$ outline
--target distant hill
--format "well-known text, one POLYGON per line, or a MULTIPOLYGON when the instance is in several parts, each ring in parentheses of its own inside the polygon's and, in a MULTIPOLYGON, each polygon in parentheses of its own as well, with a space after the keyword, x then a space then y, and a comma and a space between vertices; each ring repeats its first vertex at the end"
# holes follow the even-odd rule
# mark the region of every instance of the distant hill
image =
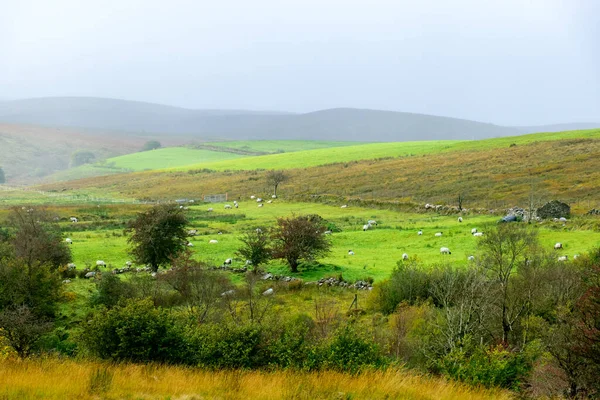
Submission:
POLYGON ((464 139, 468 140, 515 135, 534 132, 600 127, 600 124, 569 124, 544 127, 509 127, 461 119, 392 111, 345 108, 331 109, 302 114, 267 111, 227 110, 196 110, 142 102, 90 97, 54 97, 0 102, 0 122, 19 123, 128 132, 136 134, 177 135, 205 139, 211 138, 251 140, 336 140, 372 142, 377 141, 398 141, 464 139))

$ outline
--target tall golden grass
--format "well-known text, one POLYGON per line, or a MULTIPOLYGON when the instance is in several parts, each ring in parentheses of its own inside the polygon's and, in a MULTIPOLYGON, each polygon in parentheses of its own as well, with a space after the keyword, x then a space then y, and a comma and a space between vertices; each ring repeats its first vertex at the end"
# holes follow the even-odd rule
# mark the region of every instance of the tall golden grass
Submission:
POLYGON ((269 372, 249 371, 213 371, 173 366, 124 364, 114 365, 88 361, 60 360, 51 358, 39 360, 5 360, 0 362, 0 399, 179 399, 183 400, 202 399, 298 399, 447 399, 466 400, 489 399, 512 399, 511 393, 504 391, 473 388, 440 379, 421 376, 399 369, 392 369, 385 371, 368 371, 355 375, 329 371, 312 373, 288 371, 269 372))

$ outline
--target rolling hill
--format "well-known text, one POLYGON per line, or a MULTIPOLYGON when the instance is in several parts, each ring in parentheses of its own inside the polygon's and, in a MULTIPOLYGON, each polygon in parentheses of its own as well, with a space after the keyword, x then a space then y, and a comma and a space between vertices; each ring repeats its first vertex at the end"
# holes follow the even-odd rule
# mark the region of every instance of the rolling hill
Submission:
MULTIPOLYGON (((552 127, 509 127, 461 119, 402 112, 347 108, 330 109, 301 114, 270 111, 224 110, 197 110, 133 101, 85 97, 54 97, 0 102, 0 122, 45 125, 119 131, 139 134, 182 135, 205 139, 212 138, 247 140, 331 140, 371 142, 382 141, 437 140, 461 139, 470 140, 568 128, 569 124, 552 127)), ((580 129, 584 127, 600 127, 600 124, 591 123, 576 125, 580 129)))
POLYGON ((517 205, 525 206, 533 195, 536 202, 555 198, 562 199, 586 209, 600 206, 597 202, 600 190, 600 129, 559 133, 527 135, 517 137, 448 143, 440 142, 420 142, 421 147, 409 148, 415 143, 371 144, 330 149, 329 153, 338 155, 327 159, 318 156, 323 150, 318 150, 244 158, 200 164, 174 170, 150 171, 93 178, 42 186, 44 190, 110 194, 119 198, 133 198, 172 199, 174 195, 193 198, 208 193, 229 193, 231 198, 244 198, 251 194, 266 195, 272 190, 265 183, 263 167, 285 169, 291 178, 279 190, 283 196, 300 200, 317 199, 327 202, 353 202, 390 205, 406 202, 426 202, 442 204, 454 204, 458 192, 466 198, 467 207, 484 207, 493 208, 517 205))

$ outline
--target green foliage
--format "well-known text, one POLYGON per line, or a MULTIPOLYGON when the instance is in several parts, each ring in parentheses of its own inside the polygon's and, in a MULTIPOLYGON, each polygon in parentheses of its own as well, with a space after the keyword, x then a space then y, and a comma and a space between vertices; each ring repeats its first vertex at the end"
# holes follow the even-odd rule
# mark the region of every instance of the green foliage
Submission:
POLYGON ((501 346, 486 347, 482 346, 471 346, 467 343, 464 347, 456 347, 441 359, 435 361, 434 369, 450 378, 459 380, 475 386, 480 385, 487 387, 500 387, 515 390, 519 390, 525 381, 533 366, 533 362, 537 356, 537 351, 532 347, 525 351, 518 351, 512 352, 501 346))
POLYGON ((271 240, 268 231, 264 228, 257 228, 248 232, 240 238, 242 245, 236 253, 240 257, 245 260, 249 260, 256 270, 261 265, 271 260, 273 252, 271 245, 271 240))
POLYGON ((357 372, 362 368, 369 366, 374 367, 382 366, 384 362, 377 345, 372 341, 362 336, 352 326, 348 325, 339 330, 334 336, 328 346, 324 347, 323 352, 323 367, 342 371, 357 372))
POLYGON ((165 310, 155 308, 149 299, 143 300, 130 300, 110 310, 100 310, 93 313, 88 321, 80 335, 81 344, 94 356, 115 361, 181 363, 186 363, 187 344, 181 325, 177 323, 173 316, 165 310))
POLYGON ((71 155, 71 160, 70 164, 71 168, 76 167, 93 162, 96 158, 94 152, 79 150, 74 152, 71 155))
POLYGON ((70 248, 64 241, 58 225, 45 210, 41 210, 23 207, 24 208, 14 207, 9 217, 9 225, 14 229, 14 234, 11 240, 15 256, 24 260, 27 264, 32 265, 35 263, 48 264, 54 269, 71 262, 72 258, 70 248))
POLYGON ((431 277, 431 272, 420 267, 414 263, 406 263, 399 260, 389 279, 376 286, 371 301, 372 306, 378 311, 388 314, 393 313, 401 303, 404 303, 413 305, 426 300, 430 297, 431 277))
POLYGON ((32 313, 28 306, 24 305, 7 308, 0 312, 0 338, 4 338, 20 357, 24 358, 30 355, 42 335, 51 329, 52 324, 32 313))
POLYGON ((321 217, 317 215, 308 215, 285 218, 278 218, 276 227, 273 233, 273 238, 275 242, 274 253, 275 258, 285 259, 293 272, 298 272, 298 265, 300 260, 308 261, 312 261, 317 257, 326 255, 330 252, 331 242, 328 237, 324 234, 326 227, 321 217))
POLYGON ((57 304, 61 298, 62 286, 60 278, 56 272, 53 272, 51 266, 35 262, 31 264, 26 263, 21 259, 0 259, 0 310, 17 307, 23 305, 27 306, 33 314, 41 318, 48 317, 53 317, 57 308, 57 304))
POLYGON ((100 279, 95 280, 97 290, 90 298, 90 303, 95 306, 101 305, 110 308, 114 307, 123 299, 132 298, 134 295, 134 289, 130 283, 124 282, 116 275, 109 273, 103 273, 100 279))
POLYGON ((142 151, 146 151, 158 149, 162 147, 160 142, 155 140, 151 140, 153 141, 147 141, 143 146, 141 150, 142 151))
POLYGON ((149 264, 156 272, 159 266, 164 265, 168 263, 186 248, 187 238, 186 226, 189 222, 181 209, 174 205, 166 204, 164 205, 158 205, 145 212, 138 214, 137 218, 129 223, 126 232, 129 233, 134 232, 128 240, 131 246, 130 253, 134 258, 135 262, 142 265, 149 264))

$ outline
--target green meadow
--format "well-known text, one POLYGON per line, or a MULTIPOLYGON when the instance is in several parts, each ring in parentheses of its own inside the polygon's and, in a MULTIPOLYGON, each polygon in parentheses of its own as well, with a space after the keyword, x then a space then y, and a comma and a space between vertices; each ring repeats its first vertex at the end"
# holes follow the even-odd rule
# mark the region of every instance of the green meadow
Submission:
POLYGON ((356 145, 361 143, 356 142, 338 141, 318 141, 296 140, 249 140, 247 141, 234 141, 212 142, 206 143, 207 145, 232 149, 246 150, 260 152, 274 153, 291 152, 311 150, 326 148, 341 147, 356 145))
MULTIPOLYGON (((235 252, 241 245, 239 238, 244 232, 257 227, 268 228, 275 225, 276 217, 304 214, 319 214, 341 232, 331 234, 333 247, 329 256, 319 260, 320 265, 311 265, 301 270, 298 276, 306 280, 314 280, 324 276, 341 275, 349 281, 371 277, 378 281, 387 278, 404 253, 423 266, 450 261, 458 265, 467 265, 469 255, 477 256, 477 243, 479 239, 471 235, 471 229, 475 228, 484 233, 495 225, 500 217, 485 215, 465 216, 462 223, 458 222, 456 216, 446 216, 433 213, 409 213, 353 207, 343 208, 313 203, 288 203, 278 200, 259 209, 254 202, 240 202, 240 209, 225 210, 222 204, 213 204, 214 212, 207 212, 208 204, 189 206, 190 229, 198 229, 198 235, 190 239, 195 257, 214 265, 221 265, 226 258, 234 258, 233 266, 242 267, 245 260, 235 258, 235 252), (379 224, 374 228, 363 232, 362 228, 368 219, 374 219, 379 224), (440 247, 449 247, 452 255, 440 255, 440 247), (442 232, 443 237, 434 237, 435 232, 442 232), (416 235, 419 229, 423 230, 423 236, 416 235), (212 239, 217 240, 217 244, 208 243, 212 239), (353 250, 355 255, 348 255, 348 250, 353 250)), ((95 265, 96 260, 102 260, 114 267, 122 267, 128 259, 126 238, 122 229, 95 229, 78 231, 87 222, 85 216, 76 227, 77 231, 69 231, 69 223, 64 223, 65 235, 73 240, 72 250, 75 263, 80 267, 95 265)), ((536 225, 542 246, 552 252, 554 243, 562 242, 565 249, 556 252, 557 256, 566 254, 572 257, 600 245, 600 232, 576 228, 578 223, 576 219, 565 224, 550 222, 536 225)), ((287 267, 280 261, 274 261, 265 267, 270 272, 289 275, 287 267)), ((110 212, 104 222, 109 225, 119 222, 121 217, 110 220, 110 212)))

